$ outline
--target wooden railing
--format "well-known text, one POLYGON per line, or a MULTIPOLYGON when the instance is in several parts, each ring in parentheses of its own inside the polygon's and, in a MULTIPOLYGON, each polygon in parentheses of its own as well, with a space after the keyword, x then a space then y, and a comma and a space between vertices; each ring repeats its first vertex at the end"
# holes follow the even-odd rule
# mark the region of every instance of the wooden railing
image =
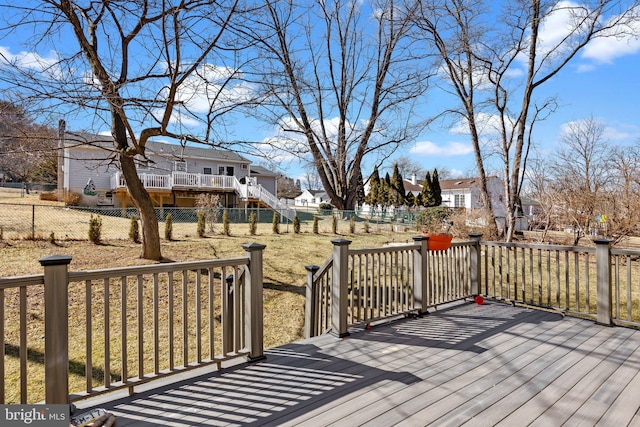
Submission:
POLYGON ((590 318, 601 324, 614 324, 640 326, 640 251, 612 248, 608 239, 595 240, 595 247, 583 247, 495 242, 481 242, 483 255, 482 268, 481 293, 492 298, 562 311, 567 314, 590 318))
POLYGON ((424 313, 428 308, 466 298, 476 294, 478 289, 479 235, 473 235, 472 240, 454 243, 448 251, 427 251, 427 237, 418 236, 414 238, 414 243, 380 248, 349 249, 350 241, 341 239, 332 241, 334 248, 333 254, 322 267, 307 265, 307 296, 305 334, 310 337, 330 332, 340 336, 348 335, 348 328, 410 313, 424 313))
POLYGON ((5 358, 0 358, 0 403, 31 403, 43 400, 49 404, 64 403, 112 390, 127 388, 133 394, 134 386, 168 375, 209 364, 218 364, 231 358, 244 357, 254 360, 263 358, 262 253, 265 245, 245 244, 246 257, 204 261, 162 264, 89 271, 69 272, 68 267, 71 257, 57 256, 41 259, 45 274, 23 277, 0 278, 0 343, 7 353, 7 347, 18 356, 17 369, 5 367, 5 358), (15 395, 7 396, 5 384, 15 381, 19 370, 19 388, 15 387, 15 395), (44 384, 44 396, 38 389, 27 384, 44 384), (6 320, 18 317, 19 321, 17 326, 6 320), (39 346, 44 336, 44 348, 39 346))

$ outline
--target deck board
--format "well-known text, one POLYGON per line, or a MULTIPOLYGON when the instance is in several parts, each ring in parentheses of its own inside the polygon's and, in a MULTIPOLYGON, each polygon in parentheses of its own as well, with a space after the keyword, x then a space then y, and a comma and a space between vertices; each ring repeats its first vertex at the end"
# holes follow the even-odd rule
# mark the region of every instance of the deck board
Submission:
POLYGON ((421 318, 397 320, 365 330, 355 330, 345 339, 323 336, 267 350, 265 360, 207 372, 126 397, 107 400, 78 402, 78 412, 98 407, 113 411, 118 417, 117 426, 255 425, 321 426, 444 425, 557 425, 640 425, 640 402, 636 397, 640 391, 640 331, 597 325, 590 321, 563 317, 559 314, 491 302, 481 306, 465 303, 439 310, 421 318))

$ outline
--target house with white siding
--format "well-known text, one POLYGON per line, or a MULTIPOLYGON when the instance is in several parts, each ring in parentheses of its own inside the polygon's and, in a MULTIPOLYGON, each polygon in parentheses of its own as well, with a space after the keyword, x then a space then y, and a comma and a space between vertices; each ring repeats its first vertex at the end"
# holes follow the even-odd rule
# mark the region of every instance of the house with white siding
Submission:
MULTIPOLYGON (((281 205, 276 196, 277 191, 276 174, 261 167, 252 165, 249 160, 232 151, 203 147, 195 147, 148 141, 145 150, 146 158, 136 157, 136 164, 140 179, 157 207, 193 207, 199 194, 207 193, 219 195, 223 206, 228 208, 251 207, 270 207, 280 211, 288 217, 293 215, 290 208, 281 205)), ((118 163, 113 161, 112 144, 110 136, 66 134, 63 142, 64 152, 62 167, 63 173, 63 191, 82 194, 82 204, 86 206, 104 206, 123 207, 132 206, 118 163)))
POLYGON ((310 207, 317 208, 323 203, 330 203, 330 199, 327 193, 323 190, 311 190, 305 189, 299 196, 295 197, 294 202, 296 207, 310 207))

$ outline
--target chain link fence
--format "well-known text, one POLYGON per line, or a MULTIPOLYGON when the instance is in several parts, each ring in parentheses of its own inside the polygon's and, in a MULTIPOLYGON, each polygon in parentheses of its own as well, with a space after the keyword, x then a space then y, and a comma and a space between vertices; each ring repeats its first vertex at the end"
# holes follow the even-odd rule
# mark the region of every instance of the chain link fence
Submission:
MULTIPOLYGON (((13 240, 27 239, 50 240, 88 240, 89 221, 92 215, 99 215, 102 221, 102 238, 106 240, 117 239, 128 239, 132 215, 140 216, 135 208, 96 208, 0 203, 0 239, 13 240)), ((358 233, 374 232, 407 231, 416 229, 412 215, 407 214, 383 215, 359 215, 355 211, 307 210, 297 212, 301 233, 314 233, 314 218, 317 218, 318 232, 323 234, 337 232, 341 234, 358 233)), ((171 214, 172 218, 174 238, 192 237, 197 235, 198 208, 155 208, 162 236, 167 215, 171 214)), ((226 209, 232 235, 249 235, 249 216, 254 212, 258 225, 258 233, 271 233, 274 215, 274 211, 269 209, 226 209)), ((222 233, 222 219, 223 209, 216 209, 208 215, 209 221, 206 228, 209 235, 222 233)), ((293 232, 293 222, 279 214, 280 232, 293 232)))

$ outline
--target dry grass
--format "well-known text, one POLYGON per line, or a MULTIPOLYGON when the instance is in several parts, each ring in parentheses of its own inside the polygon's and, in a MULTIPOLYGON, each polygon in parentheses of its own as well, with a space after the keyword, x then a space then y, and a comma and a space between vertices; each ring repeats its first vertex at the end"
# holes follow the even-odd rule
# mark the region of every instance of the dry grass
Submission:
MULTIPOLYGON (((257 236, 249 236, 247 224, 232 224, 230 236, 211 235, 205 238, 183 237, 171 242, 162 241, 163 255, 170 261, 184 261, 243 256, 242 244, 252 242, 265 244, 264 261, 264 300, 265 344, 267 348, 297 340, 303 337, 304 325, 304 290, 306 278, 305 265, 321 265, 332 252, 331 239, 345 238, 353 241, 352 247, 365 247, 378 246, 387 242, 408 242, 415 232, 384 232, 365 234, 360 231, 353 235, 313 234, 308 232, 293 234, 292 228, 282 227, 279 236, 271 233, 271 224, 259 224, 257 236)), ((102 245, 94 245, 86 241, 64 241, 53 244, 45 241, 19 240, 6 240, 0 243, 0 277, 40 274, 42 270, 37 260, 53 254, 69 255, 73 258, 69 270, 76 271, 146 264, 152 263, 139 258, 141 246, 125 240, 108 240, 102 245)), ((29 361, 28 401, 37 401, 43 398, 43 350, 44 344, 42 286, 28 288, 27 320, 29 361)), ((17 291, 5 291, 5 309, 6 341, 9 355, 5 357, 6 368, 7 402, 19 402, 19 362, 17 351, 19 344, 19 301, 17 291)), ((82 286, 70 286, 70 309, 71 325, 83 325, 72 333, 70 350, 72 390, 83 389, 84 331, 84 316, 82 286)), ((99 370, 103 356, 99 351, 93 354, 95 370, 99 370)), ((96 332, 93 348, 98 350, 102 347, 100 334, 96 332)), ((98 312, 94 320, 94 331, 103 328, 98 312)), ((112 335, 112 348, 118 348, 118 338, 112 335)), ((114 307, 113 318, 117 324, 120 315, 114 307)), ((116 285, 112 297, 117 303, 119 297, 116 285)), ((117 357, 114 357, 114 367, 119 366, 117 357)), ((100 385, 100 378, 95 378, 94 385, 100 385)), ((135 351, 130 351, 130 357, 135 359, 135 351)), ((135 300, 135 290, 129 295, 135 300)), ((117 330, 119 325, 112 325, 113 330, 117 330)), ((135 325, 128 329, 135 332, 135 325)), ((99 291, 94 297, 100 299, 99 291)))

